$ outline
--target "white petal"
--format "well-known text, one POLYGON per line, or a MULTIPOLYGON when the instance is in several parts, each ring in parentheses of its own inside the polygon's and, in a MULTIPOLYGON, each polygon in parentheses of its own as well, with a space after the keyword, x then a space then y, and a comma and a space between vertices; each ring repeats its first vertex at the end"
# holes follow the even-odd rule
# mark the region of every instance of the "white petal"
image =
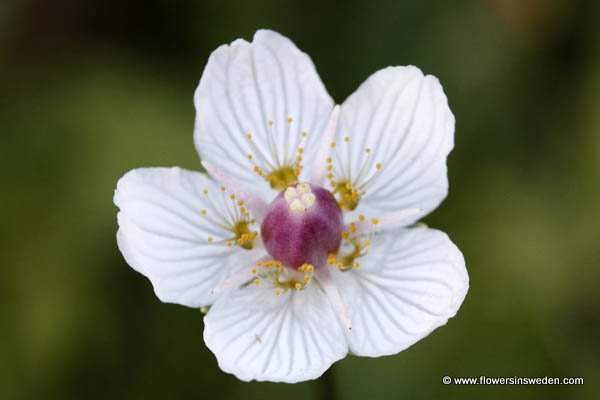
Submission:
POLYGON ((218 187, 205 174, 174 168, 143 168, 129 171, 119 180, 113 201, 120 209, 118 216, 119 229, 117 237, 119 247, 129 265, 150 279, 160 301, 176 303, 192 307, 198 307, 210 304, 217 298, 210 290, 229 276, 238 272, 244 267, 251 268, 252 262, 260 257, 261 250, 245 250, 237 246, 230 248, 222 243, 208 243, 208 238, 213 237, 215 241, 227 232, 217 227, 202 214, 202 209, 207 209, 209 215, 216 219, 216 211, 227 216, 226 203, 218 187), (208 196, 203 193, 204 188, 209 190, 208 196))
POLYGON ((436 328, 445 324, 449 318, 453 317, 462 303, 468 289, 468 276, 462 254, 443 232, 421 227, 386 232, 375 237, 367 255, 361 259, 361 268, 343 272, 336 271, 334 276, 343 300, 349 311, 353 330, 347 335, 351 351, 358 355, 374 357, 400 352, 424 337, 436 328))
POLYGON ((292 383, 317 378, 334 362, 344 357, 347 353, 347 343, 338 320, 321 289, 314 283, 301 291, 290 290, 276 297, 274 290, 262 283, 258 285, 251 284, 218 299, 204 319, 205 323, 204 339, 207 345, 217 358, 220 368, 244 381, 250 380, 284 382, 292 383))
POLYGON ((303 132, 309 133, 304 142, 303 176, 309 176, 306 166, 311 166, 318 148, 318 139, 322 134, 334 104, 323 85, 310 58, 302 52, 288 39, 275 32, 260 29, 255 35, 252 44, 240 39, 220 47, 211 54, 195 94, 196 119, 194 136, 197 149, 202 158, 222 169, 228 174, 258 191, 265 200, 269 201, 276 195, 267 182, 253 171, 255 164, 267 172, 273 167, 296 159, 303 132), (246 138, 250 132, 252 136, 252 142, 246 138), (267 122, 272 120, 272 127, 267 122), (247 158, 250 153, 252 161, 247 158))
POLYGON ((342 105, 338 131, 336 135, 337 155, 333 164, 336 169, 345 171, 355 179, 362 167, 366 167, 360 181, 365 181, 376 172, 375 178, 365 187, 366 193, 351 218, 359 214, 378 217, 404 209, 417 208, 423 210, 408 221, 404 221, 405 226, 417 220, 437 207, 446 196, 448 188, 446 158, 453 147, 454 135, 454 117, 448 106, 447 99, 437 78, 430 75, 424 76, 417 67, 391 67, 378 71, 367 79, 342 105), (382 168, 377 172, 377 163, 382 163, 382 168), (371 149, 370 157, 366 152, 366 147, 371 149), (345 137, 351 138, 349 144, 344 141, 345 137))

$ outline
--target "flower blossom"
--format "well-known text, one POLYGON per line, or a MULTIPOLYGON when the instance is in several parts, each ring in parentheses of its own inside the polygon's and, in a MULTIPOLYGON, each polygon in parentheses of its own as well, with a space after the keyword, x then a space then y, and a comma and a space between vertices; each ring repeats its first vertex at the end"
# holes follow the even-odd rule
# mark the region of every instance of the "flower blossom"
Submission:
POLYGON ((338 107, 329 96, 309 57, 283 36, 270 30, 259 30, 251 43, 240 39, 216 49, 210 57, 194 96, 196 114, 194 141, 207 174, 176 168, 139 168, 126 173, 118 183, 113 201, 119 208, 117 242, 128 265, 149 279, 159 300, 205 310, 204 342, 215 355, 221 369, 243 380, 295 382, 317 378, 335 362, 348 355, 375 357, 399 353, 454 317, 468 290, 468 277, 463 256, 447 235, 416 222, 439 205, 448 193, 446 159, 453 146, 455 121, 439 81, 413 66, 385 68, 374 73, 338 107))

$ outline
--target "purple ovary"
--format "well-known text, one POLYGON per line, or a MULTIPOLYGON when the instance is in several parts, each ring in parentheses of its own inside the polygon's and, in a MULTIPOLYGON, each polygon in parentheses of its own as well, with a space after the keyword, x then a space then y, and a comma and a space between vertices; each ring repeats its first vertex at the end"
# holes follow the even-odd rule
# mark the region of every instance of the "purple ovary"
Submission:
POLYGON ((317 268, 325 265, 329 253, 337 253, 340 245, 343 228, 343 219, 341 210, 334 196, 327 190, 318 186, 301 183, 294 185, 279 193, 269 206, 268 213, 262 224, 261 233, 264 244, 268 252, 273 259, 282 262, 284 266, 296 269, 305 264, 310 264, 317 268))

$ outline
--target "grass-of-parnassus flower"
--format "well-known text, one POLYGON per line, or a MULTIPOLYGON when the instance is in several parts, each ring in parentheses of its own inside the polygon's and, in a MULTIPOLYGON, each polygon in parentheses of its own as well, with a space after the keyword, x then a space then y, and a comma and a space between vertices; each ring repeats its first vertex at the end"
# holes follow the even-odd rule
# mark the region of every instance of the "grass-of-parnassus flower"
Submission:
POLYGON ((222 369, 244 380, 295 382, 317 378, 335 362, 349 354, 372 357, 399 353, 442 325, 457 312, 468 290, 468 277, 463 256, 446 234, 415 223, 438 206, 448 191, 446 159, 453 146, 454 119, 439 81, 414 67, 388 67, 373 74, 338 107, 329 96, 310 59, 288 39, 273 31, 259 30, 251 43, 240 39, 216 49, 210 57, 194 96, 196 111, 194 142, 208 174, 175 168, 139 168, 126 173, 118 183, 113 202, 119 207, 117 240, 121 252, 132 268, 149 278, 160 300, 206 310, 204 339, 222 369))

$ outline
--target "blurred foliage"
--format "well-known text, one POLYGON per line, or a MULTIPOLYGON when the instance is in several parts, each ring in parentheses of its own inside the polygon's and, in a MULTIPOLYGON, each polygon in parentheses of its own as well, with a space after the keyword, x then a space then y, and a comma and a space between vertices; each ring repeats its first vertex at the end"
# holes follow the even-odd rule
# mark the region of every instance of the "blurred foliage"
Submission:
POLYGON ((534 399, 594 398, 600 376, 600 244, 600 9, 598 1, 501 0, 372 2, 298 1, 146 1, 4 0, 0 6, 0 125, 1 212, 0 249, 0 399, 287 398, 326 397, 329 383, 339 398, 492 399, 519 396, 534 399), (158 302, 148 281, 127 267, 115 245, 116 211, 111 198, 118 178, 130 168, 155 165, 201 168, 192 143, 193 110, 192 94, 211 50, 263 27, 279 30, 311 55, 331 95, 340 103, 372 72, 387 65, 414 64, 441 79, 457 120, 455 149, 449 160, 450 196, 426 222, 449 233, 465 254, 472 287, 457 317, 424 340, 396 356, 373 359, 350 357, 336 364, 326 379, 294 385, 241 382, 221 371, 202 341, 203 324, 200 312, 158 302), (585 376, 585 386, 444 386, 443 376, 585 376))

